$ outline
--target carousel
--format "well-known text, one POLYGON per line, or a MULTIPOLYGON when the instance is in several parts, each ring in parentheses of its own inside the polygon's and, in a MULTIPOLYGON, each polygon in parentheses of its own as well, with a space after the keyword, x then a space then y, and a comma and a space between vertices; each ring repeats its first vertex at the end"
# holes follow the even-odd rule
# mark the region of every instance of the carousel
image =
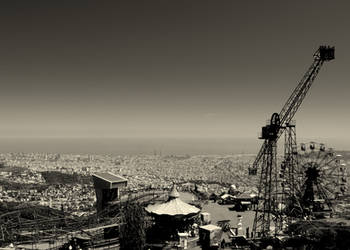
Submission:
POLYGON ((176 188, 176 185, 174 185, 168 196, 168 200, 164 203, 149 205, 145 209, 148 214, 153 217, 154 221, 154 226, 152 232, 151 239, 169 240, 175 240, 178 238, 178 234, 186 232, 190 234, 194 224, 198 223, 200 209, 184 202, 180 198, 180 196, 176 188))

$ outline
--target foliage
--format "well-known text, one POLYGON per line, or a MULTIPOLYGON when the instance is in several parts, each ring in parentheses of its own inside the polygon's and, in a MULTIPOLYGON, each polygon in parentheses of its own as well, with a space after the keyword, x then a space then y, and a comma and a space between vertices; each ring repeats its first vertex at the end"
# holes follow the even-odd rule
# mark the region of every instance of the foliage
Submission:
POLYGON ((309 249, 347 249, 350 244, 350 227, 339 224, 322 221, 301 221, 290 225, 289 230, 289 234, 294 235, 294 238, 302 236, 303 238, 299 243, 303 245, 307 245, 309 249))
POLYGON ((120 249, 124 250, 141 250, 144 248, 146 241, 146 226, 145 217, 146 215, 144 209, 138 202, 133 202, 127 201, 122 212, 122 224, 120 232, 120 249))
POLYGON ((18 216, 24 219, 28 219, 31 220, 36 219, 35 216, 43 217, 47 217, 49 218, 53 216, 63 216, 63 214, 61 211, 44 206, 38 205, 32 205, 24 203, 16 202, 3 202, 1 203, 0 204, 0 214, 4 215, 3 214, 17 211, 18 213, 19 214, 15 213, 14 217, 18 218, 18 216))
POLYGON ((45 184, 40 184, 24 183, 20 183, 8 181, 9 180, 0 179, 0 186, 1 186, 6 190, 29 190, 34 189, 40 192, 44 190, 49 186, 45 184))
POLYGON ((28 169, 28 168, 16 166, 7 166, 3 164, 5 163, 0 162, 0 171, 3 172, 11 172, 16 175, 29 170, 28 169))
POLYGON ((89 176, 83 176, 76 173, 71 174, 63 173, 56 171, 44 171, 46 172, 42 172, 42 175, 45 180, 48 184, 74 184, 78 183, 85 184, 90 184, 91 182, 91 177, 89 176))

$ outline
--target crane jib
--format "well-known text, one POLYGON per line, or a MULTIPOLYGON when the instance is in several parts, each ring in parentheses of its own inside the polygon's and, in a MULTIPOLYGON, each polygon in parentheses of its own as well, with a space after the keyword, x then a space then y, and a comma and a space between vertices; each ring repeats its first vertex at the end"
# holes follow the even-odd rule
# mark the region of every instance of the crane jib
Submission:
POLYGON ((314 61, 305 74, 302 79, 292 93, 283 107, 281 111, 278 115, 280 124, 278 128, 272 122, 273 117, 276 116, 276 113, 273 114, 270 124, 262 128, 262 136, 259 138, 265 140, 260 149, 257 155, 251 168, 249 168, 249 174, 255 175, 261 159, 266 147, 270 134, 271 138, 270 139, 278 140, 284 131, 284 125, 289 123, 292 119, 300 106, 310 88, 320 69, 324 61, 329 61, 335 59, 335 48, 328 46, 320 46, 318 50, 314 54, 314 61))

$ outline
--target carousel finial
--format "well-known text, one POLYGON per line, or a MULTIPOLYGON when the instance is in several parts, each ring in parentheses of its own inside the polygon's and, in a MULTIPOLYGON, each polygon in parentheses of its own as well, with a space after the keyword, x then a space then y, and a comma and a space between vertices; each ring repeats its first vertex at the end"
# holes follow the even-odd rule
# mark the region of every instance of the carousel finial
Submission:
POLYGON ((173 186, 170 192, 169 193, 169 199, 178 198, 179 198, 180 195, 179 194, 177 190, 176 185, 177 184, 173 183, 173 186))

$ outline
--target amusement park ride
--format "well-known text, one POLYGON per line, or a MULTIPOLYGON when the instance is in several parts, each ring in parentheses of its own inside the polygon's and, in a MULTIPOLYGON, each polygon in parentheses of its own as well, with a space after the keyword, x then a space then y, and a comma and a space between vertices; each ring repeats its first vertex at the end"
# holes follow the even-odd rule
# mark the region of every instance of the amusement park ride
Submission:
MULTIPOLYGON (((326 46, 320 46, 314 55, 314 61, 279 113, 273 113, 269 124, 263 127, 260 138, 264 142, 253 164, 249 169, 249 175, 259 175, 257 203, 255 210, 255 215, 252 233, 253 238, 266 237, 280 234, 289 223, 295 219, 315 217, 325 211, 334 212, 333 200, 344 194, 346 190, 346 166, 341 160, 341 156, 337 154, 330 148, 326 148, 324 144, 320 144, 313 142, 306 144, 301 144, 299 150, 297 145, 295 124, 293 118, 310 88, 324 62, 334 60, 334 47, 326 46), (280 164, 277 163, 277 142, 284 133, 284 157, 280 164)), ((39 242, 46 240, 53 244, 74 235, 89 236, 89 246, 99 246, 112 243, 109 237, 122 222, 122 216, 126 202, 120 202, 115 204, 108 204, 97 212, 88 216, 76 217, 66 216, 64 212, 47 210, 42 211, 36 207, 21 206, 15 211, 6 212, 0 215, 0 243, 27 241, 34 245, 39 242)), ((127 201, 144 203, 153 201, 164 196, 163 192, 155 193, 140 192, 142 194, 127 201)), ((96 192, 102 194, 106 188, 100 186, 96 192)), ((119 242, 119 238, 115 238, 115 243, 119 242)))
POLYGON ((323 144, 310 143, 301 145, 301 151, 297 150, 295 123, 292 120, 311 86, 324 62, 329 61, 334 59, 334 47, 326 46, 320 46, 314 55, 314 61, 285 104, 279 113, 273 113, 269 124, 263 127, 260 139, 264 140, 261 148, 253 164, 249 169, 249 175, 260 175, 258 186, 258 205, 256 209, 253 230, 253 237, 264 237, 281 232, 285 224, 292 218, 300 218, 312 215, 320 210, 320 205, 324 209, 332 210, 332 205, 331 200, 345 192, 345 166, 340 163, 340 155, 336 155, 332 149, 326 149, 323 144), (284 159, 279 167, 277 163, 277 140, 285 133, 285 138, 284 159))

